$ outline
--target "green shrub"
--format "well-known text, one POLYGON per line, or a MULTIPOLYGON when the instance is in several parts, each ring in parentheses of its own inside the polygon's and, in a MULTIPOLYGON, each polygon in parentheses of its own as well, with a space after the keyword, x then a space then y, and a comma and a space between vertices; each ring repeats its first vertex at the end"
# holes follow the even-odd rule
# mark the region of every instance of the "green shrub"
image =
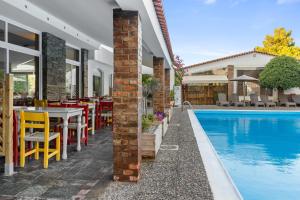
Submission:
POLYGON ((294 58, 286 56, 281 56, 273 59, 266 65, 264 69, 260 74, 259 78, 261 86, 265 88, 269 88, 271 89, 276 88, 282 90, 284 90, 296 87, 300 87, 300 65, 298 61, 294 58))
POLYGON ((143 115, 142 120, 142 130, 146 130, 153 124, 154 120, 154 116, 153 114, 149 114, 147 115, 143 115))
POLYGON ((171 101, 174 101, 174 90, 172 90, 171 89, 170 94, 171 101))

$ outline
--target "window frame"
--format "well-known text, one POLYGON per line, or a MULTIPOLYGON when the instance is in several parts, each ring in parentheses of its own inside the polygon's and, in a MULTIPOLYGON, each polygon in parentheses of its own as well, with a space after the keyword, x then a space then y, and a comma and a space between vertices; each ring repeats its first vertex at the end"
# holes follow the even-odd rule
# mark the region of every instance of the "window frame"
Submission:
POLYGON ((76 80, 76 85, 78 82, 78 86, 75 87, 78 87, 78 93, 79 93, 78 97, 81 98, 82 96, 82 75, 81 71, 82 73, 81 64, 81 50, 80 48, 76 46, 66 42, 66 47, 69 47, 75 49, 79 51, 79 61, 77 61, 69 59, 66 58, 66 65, 68 64, 78 67, 79 72, 78 79, 80 80, 76 80))
POLYGON ((15 51, 20 53, 27 54, 31 56, 35 56, 39 58, 38 73, 39 81, 37 86, 35 87, 38 87, 39 99, 42 99, 43 95, 42 84, 43 83, 42 76, 43 72, 42 71, 42 32, 39 31, 29 27, 10 19, 0 15, 0 20, 5 22, 5 37, 4 41, 0 41, 0 47, 6 50, 6 73, 9 73, 9 65, 10 57, 9 55, 10 51, 15 51), (8 24, 12 24, 13 25, 34 33, 39 35, 39 50, 35 50, 17 45, 10 43, 8 43, 8 24))

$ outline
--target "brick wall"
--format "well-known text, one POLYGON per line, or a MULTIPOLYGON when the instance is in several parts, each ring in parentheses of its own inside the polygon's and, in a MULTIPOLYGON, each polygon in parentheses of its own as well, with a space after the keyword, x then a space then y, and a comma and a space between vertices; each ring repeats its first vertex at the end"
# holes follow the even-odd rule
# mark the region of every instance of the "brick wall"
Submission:
POLYGON ((154 113, 159 112, 164 112, 165 104, 165 74, 164 63, 164 59, 162 58, 157 57, 153 57, 153 67, 154 77, 158 80, 159 84, 158 90, 154 92, 153 97, 153 109, 154 113))
POLYGON ((49 100, 66 99, 66 48, 65 41, 49 33, 43 32, 42 35, 42 49, 43 71, 43 98, 49 100))
POLYGON ((229 101, 231 97, 234 92, 234 83, 233 81, 229 81, 234 78, 234 67, 233 65, 229 65, 228 67, 227 65, 227 69, 228 85, 228 99, 229 101))
POLYGON ((170 108, 170 100, 171 102, 170 93, 170 69, 165 69, 165 106, 166 108, 170 108))
POLYGON ((113 131, 114 170, 114 180, 119 181, 129 181, 134 182, 139 180, 140 176, 141 153, 140 146, 142 110, 142 76, 141 72, 142 58, 142 37, 141 24, 138 12, 136 11, 123 11, 119 9, 115 9, 113 12, 113 26, 114 48, 114 82, 113 95, 114 107, 113 112, 114 116, 113 131))

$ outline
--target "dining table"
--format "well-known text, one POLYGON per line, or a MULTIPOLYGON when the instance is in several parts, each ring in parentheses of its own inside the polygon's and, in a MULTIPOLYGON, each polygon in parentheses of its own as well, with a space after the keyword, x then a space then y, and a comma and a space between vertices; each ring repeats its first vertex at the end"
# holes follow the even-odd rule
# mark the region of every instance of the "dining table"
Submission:
POLYGON ((69 119, 72 117, 77 117, 77 151, 81 151, 81 142, 80 144, 81 138, 81 121, 83 108, 73 108, 53 107, 32 107, 18 106, 14 106, 14 110, 18 113, 23 110, 23 111, 30 112, 48 112, 50 118, 59 118, 63 119, 63 146, 62 151, 63 149, 62 155, 62 159, 67 159, 67 151, 68 131, 68 127, 69 119))

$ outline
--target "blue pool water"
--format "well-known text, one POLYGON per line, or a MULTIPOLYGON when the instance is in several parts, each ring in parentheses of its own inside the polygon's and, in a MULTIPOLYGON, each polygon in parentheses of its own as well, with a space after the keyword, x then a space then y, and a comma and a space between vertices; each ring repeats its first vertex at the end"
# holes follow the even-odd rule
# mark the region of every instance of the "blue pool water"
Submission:
POLYGON ((218 154, 222 162, 245 200, 300 200, 300 112, 284 112, 276 111, 272 112, 252 111, 215 111, 206 110, 202 111, 194 111, 201 125, 205 131, 218 154))

